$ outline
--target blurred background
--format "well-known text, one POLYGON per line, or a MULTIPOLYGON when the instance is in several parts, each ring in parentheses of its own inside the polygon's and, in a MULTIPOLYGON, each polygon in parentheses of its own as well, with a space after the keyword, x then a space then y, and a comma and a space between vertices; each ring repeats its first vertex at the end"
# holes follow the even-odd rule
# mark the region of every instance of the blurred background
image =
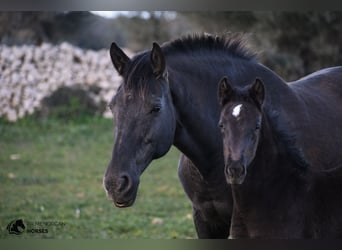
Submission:
POLYGON ((138 51, 150 49, 153 41, 162 43, 192 32, 220 34, 230 32, 246 33, 250 47, 258 52, 260 62, 272 69, 287 81, 291 81, 322 68, 342 64, 342 12, 177 12, 113 12, 103 11, 101 12, 0 12, 0 72, 2 84, 0 95, 0 116, 14 121, 28 114, 32 114, 38 110, 45 115, 50 112, 50 106, 59 104, 55 95, 48 100, 43 99, 57 91, 59 96, 71 91, 64 91, 63 88, 73 86, 75 93, 91 97, 83 101, 88 113, 98 113, 110 116, 105 106, 119 85, 120 79, 112 69, 108 54, 109 45, 114 41, 131 55, 138 51), (84 90, 89 94, 79 93, 84 90))
POLYGON ((191 212, 191 206, 178 181, 177 173, 178 151, 174 148, 162 159, 154 161, 142 177, 137 200, 133 207, 125 209, 114 208, 106 198, 102 185, 102 177, 110 158, 113 144, 113 126, 107 105, 120 83, 120 79, 110 61, 108 49, 113 41, 120 45, 128 55, 151 48, 153 41, 163 43, 183 35, 196 32, 219 34, 230 32, 246 33, 249 46, 257 52, 259 61, 269 67, 288 82, 323 68, 342 64, 342 12, 147 12, 132 12, 0 12, 0 228, 0 238, 18 237, 57 238, 196 238, 191 212), (10 235, 6 228, 9 222, 19 218, 23 219, 28 228, 35 228, 33 221, 57 221, 65 223, 47 227, 49 233, 24 233, 20 236, 10 235))

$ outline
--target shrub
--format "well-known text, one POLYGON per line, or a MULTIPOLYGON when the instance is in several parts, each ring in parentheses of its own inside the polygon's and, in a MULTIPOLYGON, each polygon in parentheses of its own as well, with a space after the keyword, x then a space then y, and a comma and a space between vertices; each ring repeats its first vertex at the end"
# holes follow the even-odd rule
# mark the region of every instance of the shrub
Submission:
POLYGON ((107 105, 102 101, 96 102, 94 97, 98 90, 94 88, 85 89, 79 86, 68 87, 64 86, 59 88, 49 96, 44 98, 42 101, 42 108, 38 113, 38 117, 43 118, 53 118, 65 120, 79 120, 91 116, 100 116, 104 111, 107 105))

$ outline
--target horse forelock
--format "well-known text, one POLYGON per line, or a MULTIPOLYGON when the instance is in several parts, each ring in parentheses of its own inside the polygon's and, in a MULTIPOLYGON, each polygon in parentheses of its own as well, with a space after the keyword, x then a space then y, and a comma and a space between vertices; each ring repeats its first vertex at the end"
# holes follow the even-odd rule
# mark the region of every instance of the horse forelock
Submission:
POLYGON ((151 78, 154 77, 149 56, 150 55, 148 51, 146 51, 136 55, 132 60, 127 70, 124 75, 123 85, 123 89, 126 93, 130 93, 132 95, 136 95, 136 94, 144 96, 150 89, 152 87, 150 83, 151 78))

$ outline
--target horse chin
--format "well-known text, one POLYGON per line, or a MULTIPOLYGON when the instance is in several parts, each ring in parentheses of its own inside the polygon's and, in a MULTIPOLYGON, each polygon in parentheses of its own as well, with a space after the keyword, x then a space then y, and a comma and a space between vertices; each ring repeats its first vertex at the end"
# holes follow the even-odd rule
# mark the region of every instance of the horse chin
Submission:
POLYGON ((129 201, 123 202, 117 202, 113 201, 113 203, 116 207, 120 208, 124 208, 132 206, 134 204, 135 200, 134 199, 129 201))
POLYGON ((124 208, 132 206, 134 204, 136 197, 134 194, 133 196, 125 198, 126 199, 120 198, 121 199, 117 198, 115 199, 112 197, 108 196, 109 198, 112 202, 114 206, 120 208, 124 208))
POLYGON ((243 184, 245 177, 246 176, 242 176, 240 177, 235 177, 231 178, 233 177, 227 179, 228 184, 230 184, 235 185, 235 184, 239 185, 243 184))
POLYGON ((226 169, 226 173, 225 171, 226 179, 227 183, 235 185, 235 184, 239 185, 243 184, 244 181, 247 174, 247 170, 245 166, 241 166, 240 168, 235 168, 235 173, 232 172, 228 166, 226 169), (236 169, 240 170, 236 172, 236 169))
POLYGON ((127 197, 123 198, 124 197, 114 199, 114 197, 110 197, 109 195, 109 198, 112 202, 114 206, 120 208, 124 208, 129 207, 133 205, 136 199, 136 191, 127 197))
POLYGON ((136 191, 133 191, 129 194, 127 195, 126 193, 125 197, 118 197, 117 193, 114 197, 114 195, 110 193, 105 189, 108 199, 111 200, 111 201, 115 207, 122 208, 124 208, 132 206, 134 204, 136 197, 136 191), (115 197, 117 198, 114 198, 115 197))
POLYGON ((235 185, 235 184, 239 185, 243 184, 244 181, 246 176, 246 172, 245 170, 242 174, 238 175, 228 175, 226 179, 228 184, 232 184, 235 185))

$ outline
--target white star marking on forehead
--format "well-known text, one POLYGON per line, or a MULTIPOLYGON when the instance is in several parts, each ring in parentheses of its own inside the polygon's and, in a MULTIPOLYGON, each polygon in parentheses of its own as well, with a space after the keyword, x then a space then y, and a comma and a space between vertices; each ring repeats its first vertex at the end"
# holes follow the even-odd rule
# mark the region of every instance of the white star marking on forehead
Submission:
POLYGON ((241 109, 242 105, 243 104, 239 104, 233 108, 233 110, 232 114, 234 117, 238 117, 240 114, 241 109))

